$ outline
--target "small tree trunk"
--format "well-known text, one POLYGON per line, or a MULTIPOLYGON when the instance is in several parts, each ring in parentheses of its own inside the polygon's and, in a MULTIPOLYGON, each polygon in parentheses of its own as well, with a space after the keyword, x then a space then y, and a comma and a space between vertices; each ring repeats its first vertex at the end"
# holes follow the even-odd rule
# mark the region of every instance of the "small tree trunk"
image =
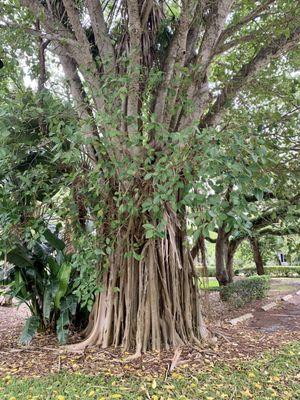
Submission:
POLYGON ((240 239, 233 239, 229 241, 229 242, 227 250, 226 268, 230 284, 233 280, 234 276, 233 266, 234 256, 236 252, 238 247, 242 240, 240 239))
POLYGON ((140 231, 139 223, 132 225, 134 234, 130 235, 126 232, 119 234, 115 251, 111 256, 109 269, 103 274, 102 285, 103 289, 96 300, 93 311, 93 316, 86 331, 88 335, 85 341, 76 345, 74 349, 81 349, 91 345, 97 345, 103 348, 110 346, 121 346, 124 350, 135 349, 137 356, 149 349, 154 350, 166 349, 189 343, 200 344, 200 340, 208 335, 201 313, 198 282, 191 257, 188 250, 184 248, 185 237, 179 229, 173 217, 165 216, 167 221, 166 238, 144 239, 143 234, 139 235, 144 241, 140 255, 140 261, 126 256, 135 243, 140 231))
POLYGON ((225 267, 226 242, 228 235, 225 231, 223 226, 219 228, 216 242, 215 253, 216 273, 216 277, 220 285, 226 285, 229 283, 229 279, 227 271, 225 267))
POLYGON ((204 236, 201 236, 200 243, 200 251, 201 263, 205 271, 206 269, 207 271, 207 266, 206 253, 205 240, 204 236))
POLYGON ((191 254, 193 261, 199 254, 200 251, 200 262, 203 268, 204 273, 207 273, 207 263, 206 254, 205 237, 202 235, 201 235, 194 246, 191 251, 191 254))
POLYGON ((254 260, 255 262, 257 273, 259 275, 263 275, 265 274, 262 256, 261 255, 259 243, 257 238, 253 237, 252 236, 249 240, 252 248, 254 260))

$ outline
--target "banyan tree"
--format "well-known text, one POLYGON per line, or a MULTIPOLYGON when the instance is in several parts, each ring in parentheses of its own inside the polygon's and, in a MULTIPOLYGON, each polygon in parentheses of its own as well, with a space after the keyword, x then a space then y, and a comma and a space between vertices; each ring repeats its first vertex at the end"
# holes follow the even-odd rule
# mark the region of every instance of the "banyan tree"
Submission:
POLYGON ((32 16, 26 20, 26 32, 39 42, 41 53, 50 51, 58 59, 69 87, 85 141, 81 148, 87 159, 80 179, 73 183, 80 193, 74 198, 79 210, 80 224, 84 230, 89 220, 93 220, 93 234, 99 238, 99 290, 85 331, 86 339, 74 346, 80 349, 89 345, 116 346, 135 350, 137 355, 149 349, 158 350, 184 344, 198 344, 209 335, 202 318, 197 276, 191 255, 188 233, 188 211, 201 197, 202 186, 199 194, 197 184, 202 173, 202 161, 207 153, 207 146, 214 146, 228 110, 239 106, 239 96, 260 73, 295 47, 299 40, 299 3, 295 1, 269 0, 255 1, 231 0, 20 0, 23 11, 32 16), (94 180, 89 182, 90 173, 94 180))

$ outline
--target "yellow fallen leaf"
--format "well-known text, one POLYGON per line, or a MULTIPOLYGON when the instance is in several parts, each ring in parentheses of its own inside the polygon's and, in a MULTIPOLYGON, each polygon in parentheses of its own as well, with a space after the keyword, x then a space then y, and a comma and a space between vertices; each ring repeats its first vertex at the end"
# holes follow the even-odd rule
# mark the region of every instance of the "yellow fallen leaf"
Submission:
POLYGON ((91 390, 88 395, 89 397, 93 397, 95 395, 95 391, 93 390, 91 390))
POLYGON ((152 386, 151 384, 152 388, 152 389, 156 389, 157 385, 157 383, 155 379, 152 381, 152 386))
POLYGON ((122 397, 122 395, 120 394, 114 394, 110 395, 110 398, 115 399, 123 398, 122 397))
POLYGON ((262 385, 258 383, 256 383, 254 384, 255 388, 260 389, 262 388, 262 385))
POLYGON ((241 393, 242 395, 248 397, 252 398, 253 396, 251 392, 250 393, 249 389, 245 389, 247 390, 241 391, 241 393))
POLYGON ((65 400, 65 397, 62 395, 58 395, 57 398, 57 400, 65 400))
POLYGON ((249 378, 251 378, 255 377, 255 374, 253 372, 249 372, 248 375, 249 378))
POLYGON ((183 379, 183 375, 179 374, 175 372, 172 373, 172 378, 180 380, 181 379, 183 379))

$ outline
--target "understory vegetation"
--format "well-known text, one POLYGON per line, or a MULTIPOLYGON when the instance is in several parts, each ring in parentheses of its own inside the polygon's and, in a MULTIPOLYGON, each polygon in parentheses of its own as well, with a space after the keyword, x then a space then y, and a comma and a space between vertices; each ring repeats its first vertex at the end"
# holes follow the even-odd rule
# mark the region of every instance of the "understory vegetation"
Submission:
MULTIPOLYGON (((296 277, 300 277, 300 266, 265 266, 264 268, 266 276, 267 275, 268 275, 272 277, 289 277, 291 278, 296 277)), ((256 268, 252 267, 244 268, 235 270, 235 275, 243 275, 248 276, 255 275, 257 272, 256 268)))
POLYGON ((228 302, 232 305, 238 308, 252 301, 264 298, 267 294, 270 287, 269 276, 252 276, 246 279, 238 280, 226 286, 221 287, 220 294, 221 299, 228 302))

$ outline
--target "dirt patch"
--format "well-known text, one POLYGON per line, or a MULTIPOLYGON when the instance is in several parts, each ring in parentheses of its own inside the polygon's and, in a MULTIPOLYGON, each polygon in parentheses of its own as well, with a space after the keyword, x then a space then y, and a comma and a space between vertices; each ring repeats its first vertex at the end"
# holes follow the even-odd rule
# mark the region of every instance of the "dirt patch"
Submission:
POLYGON ((248 328, 257 330, 265 333, 279 331, 286 331, 295 332, 300 331, 300 309, 298 305, 289 303, 281 306, 276 309, 269 310, 268 312, 257 310, 254 314, 254 318, 247 323, 248 328))

